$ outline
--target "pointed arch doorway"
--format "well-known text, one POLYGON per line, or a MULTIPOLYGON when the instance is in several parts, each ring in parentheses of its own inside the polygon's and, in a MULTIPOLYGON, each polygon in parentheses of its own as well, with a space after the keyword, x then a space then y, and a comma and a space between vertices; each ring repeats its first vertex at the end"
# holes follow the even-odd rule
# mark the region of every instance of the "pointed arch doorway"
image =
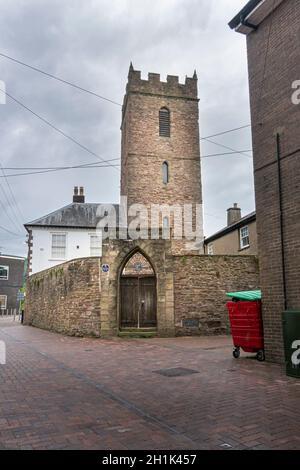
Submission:
POLYGON ((121 272, 120 283, 120 329, 130 328, 135 329, 156 328, 157 324, 157 306, 156 277, 155 272, 151 264, 141 252, 135 252, 127 261, 121 272))

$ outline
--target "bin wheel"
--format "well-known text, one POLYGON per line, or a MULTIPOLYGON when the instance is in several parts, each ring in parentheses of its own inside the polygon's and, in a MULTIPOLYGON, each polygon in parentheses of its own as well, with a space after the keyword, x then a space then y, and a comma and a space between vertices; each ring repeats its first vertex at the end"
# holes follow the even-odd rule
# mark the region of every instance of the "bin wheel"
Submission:
POLYGON ((239 359, 240 355, 240 348, 235 348, 233 351, 233 356, 235 359, 239 359))
POLYGON ((265 360, 265 354, 264 350, 260 350, 260 352, 259 350, 256 357, 259 362, 264 362, 265 360))

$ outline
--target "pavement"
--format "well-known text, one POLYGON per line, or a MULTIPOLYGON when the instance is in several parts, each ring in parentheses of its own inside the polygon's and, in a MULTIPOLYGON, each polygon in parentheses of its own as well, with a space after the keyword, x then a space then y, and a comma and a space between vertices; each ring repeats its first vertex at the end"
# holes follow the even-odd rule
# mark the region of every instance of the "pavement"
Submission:
POLYGON ((0 449, 72 449, 149 450, 218 449, 223 450, 246 449, 300 449, 300 380, 286 377, 281 365, 258 362, 252 357, 244 353, 239 360, 233 359, 231 337, 185 338, 119 339, 107 340, 69 337, 12 322, 0 321, 0 340, 5 342, 7 355, 6 364, 0 366, 0 449))

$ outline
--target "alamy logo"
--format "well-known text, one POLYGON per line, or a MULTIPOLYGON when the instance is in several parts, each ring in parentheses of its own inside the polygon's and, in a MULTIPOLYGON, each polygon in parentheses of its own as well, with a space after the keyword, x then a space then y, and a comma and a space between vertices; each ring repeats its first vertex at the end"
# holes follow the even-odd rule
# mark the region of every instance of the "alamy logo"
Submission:
POLYGON ((292 103, 295 105, 299 105, 300 103, 300 80, 297 80, 292 83, 292 89, 294 89, 295 90, 293 94, 292 95, 292 103))
POLYGON ((4 341, 0 341, 0 365, 5 365, 6 363, 6 345, 4 341))
POLYGON ((297 340, 293 342, 292 347, 293 351, 294 349, 296 350, 292 355, 291 360, 293 365, 296 366, 300 365, 300 340, 297 340))
POLYGON ((0 80, 0 104, 6 104, 6 86, 4 81, 0 80))

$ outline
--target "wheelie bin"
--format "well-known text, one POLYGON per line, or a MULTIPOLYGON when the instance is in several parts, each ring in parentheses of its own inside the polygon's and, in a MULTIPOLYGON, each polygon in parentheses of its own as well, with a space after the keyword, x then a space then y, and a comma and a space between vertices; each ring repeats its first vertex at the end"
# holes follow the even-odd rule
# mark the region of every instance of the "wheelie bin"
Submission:
POLYGON ((233 357, 237 359, 239 358, 241 349, 245 352, 252 353, 256 353, 257 360, 263 362, 265 359, 263 326, 261 304, 261 291, 252 291, 246 292, 228 293, 227 296, 232 298, 232 301, 227 303, 229 315, 231 330, 234 346, 233 357))

